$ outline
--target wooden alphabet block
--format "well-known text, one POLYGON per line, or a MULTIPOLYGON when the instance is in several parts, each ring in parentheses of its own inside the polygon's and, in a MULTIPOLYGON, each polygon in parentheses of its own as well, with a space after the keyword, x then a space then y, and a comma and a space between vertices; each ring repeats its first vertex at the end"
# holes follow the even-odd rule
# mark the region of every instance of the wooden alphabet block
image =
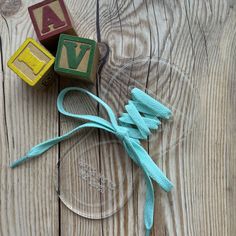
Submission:
POLYGON ((40 87, 46 86, 52 82, 54 73, 53 69, 53 65, 56 59, 42 46, 33 39, 28 38, 20 47, 9 60, 7 64, 9 68, 13 70, 18 76, 31 86, 35 86, 40 87))
POLYGON ((82 80, 86 82, 94 82, 96 77, 97 66, 99 59, 99 51, 97 45, 97 43, 93 40, 88 39, 75 36, 68 35, 62 34, 59 39, 54 69, 57 73, 69 78, 76 78, 82 80))
POLYGON ((76 35, 74 28, 73 28, 71 20, 63 0, 45 0, 28 8, 29 13, 39 41, 50 51, 55 51, 59 37, 61 33, 76 35))

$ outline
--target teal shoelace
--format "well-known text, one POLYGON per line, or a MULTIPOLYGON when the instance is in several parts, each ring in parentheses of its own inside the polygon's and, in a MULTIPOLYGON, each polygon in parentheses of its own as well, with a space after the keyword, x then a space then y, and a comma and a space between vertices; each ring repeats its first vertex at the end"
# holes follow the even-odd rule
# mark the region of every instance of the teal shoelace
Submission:
POLYGON ((154 192, 152 180, 156 182, 162 189, 168 192, 172 189, 173 185, 164 174, 141 145, 139 140, 146 139, 151 133, 151 129, 157 129, 161 122, 160 122, 159 118, 164 119, 169 119, 172 115, 171 110, 144 92, 137 88, 132 89, 131 94, 132 98, 125 107, 126 112, 118 119, 110 107, 102 100, 98 97, 84 89, 74 87, 70 87, 61 91, 57 100, 57 107, 60 113, 66 116, 87 121, 87 123, 81 125, 63 135, 46 141, 33 147, 25 156, 16 161, 11 164, 12 168, 16 167, 26 161, 42 154, 58 143, 69 138, 80 130, 89 127, 102 129, 114 134, 123 144, 128 155, 143 171, 147 188, 144 213, 144 222, 146 230, 146 236, 150 235, 150 231, 153 225, 154 207, 154 192), (81 115, 68 112, 64 109, 63 103, 66 93, 73 91, 85 93, 101 105, 106 111, 108 113, 109 121, 98 116, 90 115, 81 115))

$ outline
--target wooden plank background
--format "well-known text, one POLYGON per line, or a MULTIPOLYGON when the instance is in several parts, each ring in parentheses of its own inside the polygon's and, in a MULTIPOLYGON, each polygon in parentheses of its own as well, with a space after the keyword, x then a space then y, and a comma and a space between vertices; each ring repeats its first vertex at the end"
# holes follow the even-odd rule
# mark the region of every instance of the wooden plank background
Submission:
MULTIPOLYGON (((170 194, 165 194, 155 185, 156 195, 155 218, 152 235, 205 236, 236 236, 236 148, 235 144, 236 134, 236 72, 235 68, 236 54, 236 2, 232 0, 125 0, 65 0, 74 20, 77 32, 82 36, 107 43, 110 49, 105 72, 102 73, 95 90, 102 96, 102 92, 114 72, 114 68, 121 66, 126 59, 142 56, 161 57, 176 65, 188 74, 191 81, 198 89, 200 98, 198 119, 195 128, 183 141, 157 161, 174 183, 175 188, 170 194)), ((61 235, 144 235, 143 216, 143 207, 145 194, 143 181, 135 188, 133 196, 121 211, 109 218, 102 220, 88 220, 73 213, 59 201, 54 185, 55 168, 58 158, 65 156, 69 152, 79 152, 78 147, 70 151, 71 146, 79 139, 73 139, 54 148, 39 158, 13 170, 8 167, 10 162, 22 155, 34 145, 48 138, 58 135, 74 125, 58 115, 56 108, 56 98, 60 89, 68 85, 68 81, 60 82, 45 91, 34 91, 18 79, 16 75, 7 68, 6 63, 9 57, 27 37, 36 37, 26 8, 38 1, 24 0, 1 0, 0 5, 1 66, 0 75, 0 223, 0 236, 61 235)), ((95 132, 92 139, 84 147, 89 147, 92 142, 105 138, 105 134, 95 132)), ((106 153, 103 148, 97 156, 98 150, 94 149, 89 154, 95 158, 106 153)), ((143 79, 144 75, 139 74, 137 80, 143 79)), ((130 71, 131 74, 138 71, 130 71)))

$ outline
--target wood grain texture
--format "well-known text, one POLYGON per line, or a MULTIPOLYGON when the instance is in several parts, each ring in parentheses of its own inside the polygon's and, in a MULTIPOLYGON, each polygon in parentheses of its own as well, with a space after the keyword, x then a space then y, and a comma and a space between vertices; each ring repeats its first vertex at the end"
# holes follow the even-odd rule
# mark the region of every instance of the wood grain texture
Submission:
MULTIPOLYGON (((234 0, 200 0, 196 1, 190 0, 145 0, 123 1, 93 0, 85 1, 67 0, 65 2, 74 20, 76 29, 80 36, 106 43, 109 47, 109 55, 93 91, 103 96, 114 73, 130 60, 136 61, 141 56, 160 57, 177 66, 187 74, 190 82, 199 91, 198 114, 195 126, 191 133, 168 152, 160 156, 156 152, 156 146, 151 142, 145 146, 158 164, 174 183, 175 189, 168 195, 155 185, 156 204, 154 225, 152 235, 162 235, 193 236, 197 235, 232 236, 236 234, 236 188, 235 184, 236 174, 236 148, 234 144, 236 136, 235 108, 236 104, 235 60, 236 8, 234 0)), ((28 163, 13 171, 8 168, 9 163, 25 153, 31 146, 45 139, 65 132, 76 125, 75 121, 62 117, 58 118, 55 106, 57 91, 56 85, 46 92, 37 92, 30 89, 5 67, 8 58, 28 36, 36 36, 27 14, 27 7, 37 1, 27 1, 15 15, 6 17, 1 10, 0 30, 2 43, 1 57, 0 110, 0 138, 1 151, 0 180, 0 236, 17 235, 110 235, 144 235, 143 216, 143 208, 145 196, 145 185, 142 178, 134 189, 132 197, 121 211, 106 219, 93 221, 74 214, 63 204, 59 202, 53 185, 55 165, 58 157, 62 160, 68 159, 67 165, 60 169, 60 177, 68 176, 67 182, 60 181, 61 187, 69 183, 68 190, 74 189, 76 196, 82 188, 74 179, 77 170, 74 166, 79 154, 99 141, 113 139, 110 135, 94 130, 90 137, 82 141, 83 133, 60 145, 59 153, 55 147, 42 157, 28 163)), ((171 101, 181 101, 180 107, 191 107, 191 97, 185 87, 181 86, 178 90, 174 89, 174 72, 167 69, 163 70, 154 63, 139 69, 135 66, 127 68, 125 75, 134 78, 149 89, 153 89, 152 76, 156 73, 159 79, 165 76, 169 87, 164 84, 160 87, 157 79, 158 95, 162 97, 168 95, 171 101), (187 100, 177 99, 182 96, 187 100)), ((112 157, 123 151, 119 147, 113 154, 101 145, 100 147, 92 148, 86 158, 93 161, 94 168, 98 168, 109 176, 111 170, 117 166, 118 162, 109 161, 103 162, 102 157, 112 157)), ((169 136, 160 137, 160 150, 179 133, 172 129, 169 136)), ((101 195, 92 195, 86 188, 84 194, 86 200, 102 202, 101 195)), ((59 88, 79 84, 75 82, 60 80, 59 88)), ((120 111, 118 103, 122 100, 115 97, 109 103, 120 111)), ((86 112, 98 113, 97 107, 92 104, 86 112)), ((77 107, 79 113, 85 108, 77 107)), ((72 104, 69 108, 75 109, 72 104)))
POLYGON ((3 16, 8 17, 13 15, 17 13, 20 8, 22 4, 22 1, 20 0, 2 0, 0 3, 0 11, 3 16))
MULTIPOLYGON (((6 62, 14 52, 23 42, 26 38, 34 35, 32 26, 28 17, 27 6, 26 5, 13 17, 5 19, 1 17, 0 23, 2 44, 1 49, 2 62, 1 83, 1 142, 0 195, 0 209, 1 215, 0 222, 0 235, 57 235, 59 231, 58 222, 58 199, 55 190, 53 180, 55 167, 58 156, 57 147, 51 150, 44 157, 27 164, 13 171, 9 166, 10 163, 26 153, 32 146, 46 139, 58 134, 58 117, 55 105, 55 101, 57 92, 57 88, 53 87, 46 91, 36 91, 30 88, 24 83, 12 72, 7 67, 6 62), (52 119, 55 122, 51 123, 52 119)), ((28 1, 28 5, 34 3, 28 1)))
MULTIPOLYGON (((77 181, 69 181, 71 191, 75 197, 90 205, 92 203, 96 204, 100 202, 100 196, 99 192, 95 192, 86 184, 88 182, 80 181, 81 177, 77 175, 80 171, 73 166, 78 166, 80 160, 89 164, 92 168, 97 169, 99 168, 99 146, 92 148, 99 140, 98 130, 85 130, 71 139, 65 142, 60 145, 60 156, 61 160, 67 160, 63 168, 63 162, 61 163, 60 174, 60 188, 67 185, 67 183, 64 184, 63 177, 66 173, 69 179, 79 180, 77 181), (82 155, 83 159, 77 159, 82 155), (83 199, 79 198, 82 194, 83 199), (83 138, 84 136, 89 138, 83 138), (90 148, 91 150, 87 152, 90 148)), ((80 8, 77 1, 66 1, 67 8, 71 10, 71 15, 73 16, 75 28, 79 34, 79 37, 88 38, 96 40, 96 15, 95 0, 89 1, 80 1, 80 8)), ((61 235, 102 235, 102 222, 99 220, 90 220, 77 215, 71 211, 62 203, 60 204, 61 210, 61 235)), ((66 102, 68 109, 75 113, 92 114, 97 114, 97 107, 85 96, 78 94, 71 97, 75 98, 75 102, 66 102), (77 101, 81 101, 81 99, 90 104, 89 106, 77 106, 77 101)), ((64 133, 77 125, 79 121, 69 120, 61 115, 60 132, 64 133)), ((81 86, 80 82, 76 80, 72 82, 69 80, 60 80, 60 89, 73 85, 74 86, 81 86)), ((96 93, 96 85, 92 90, 96 93)), ((67 199, 72 203, 75 202, 71 199, 67 199)), ((85 205, 84 210, 88 210, 87 206, 85 205)), ((61 194, 64 193, 62 188, 61 194)), ((64 192, 65 194, 69 191, 64 191, 64 192)))

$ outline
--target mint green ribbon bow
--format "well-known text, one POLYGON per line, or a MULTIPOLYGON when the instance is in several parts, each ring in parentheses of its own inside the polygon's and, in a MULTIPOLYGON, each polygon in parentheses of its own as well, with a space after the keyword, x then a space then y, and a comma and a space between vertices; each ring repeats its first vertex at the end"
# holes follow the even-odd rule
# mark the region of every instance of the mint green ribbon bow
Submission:
POLYGON ((26 161, 42 154, 52 147, 60 142, 69 138, 80 130, 89 127, 103 129, 117 136, 123 144, 128 155, 143 171, 147 188, 144 215, 144 222, 146 230, 146 236, 150 235, 150 231, 153 225, 154 207, 154 192, 152 180, 159 184, 161 188, 168 192, 172 189, 173 185, 155 163, 141 145, 139 139, 146 139, 151 132, 150 129, 157 129, 160 124, 160 120, 157 118, 168 119, 173 115, 169 109, 142 91, 136 88, 132 89, 131 93, 132 99, 125 107, 127 113, 123 113, 119 120, 119 125, 117 121, 117 118, 111 108, 103 101, 98 97, 84 89, 74 87, 70 87, 61 91, 57 100, 57 105, 59 112, 66 116, 78 119, 86 120, 88 122, 77 127, 63 135, 46 141, 33 147, 25 156, 12 163, 11 167, 14 168, 26 161), (97 116, 91 115, 80 115, 67 112, 64 108, 63 103, 65 95, 72 91, 78 91, 86 94, 103 106, 108 113, 109 121, 97 116))

